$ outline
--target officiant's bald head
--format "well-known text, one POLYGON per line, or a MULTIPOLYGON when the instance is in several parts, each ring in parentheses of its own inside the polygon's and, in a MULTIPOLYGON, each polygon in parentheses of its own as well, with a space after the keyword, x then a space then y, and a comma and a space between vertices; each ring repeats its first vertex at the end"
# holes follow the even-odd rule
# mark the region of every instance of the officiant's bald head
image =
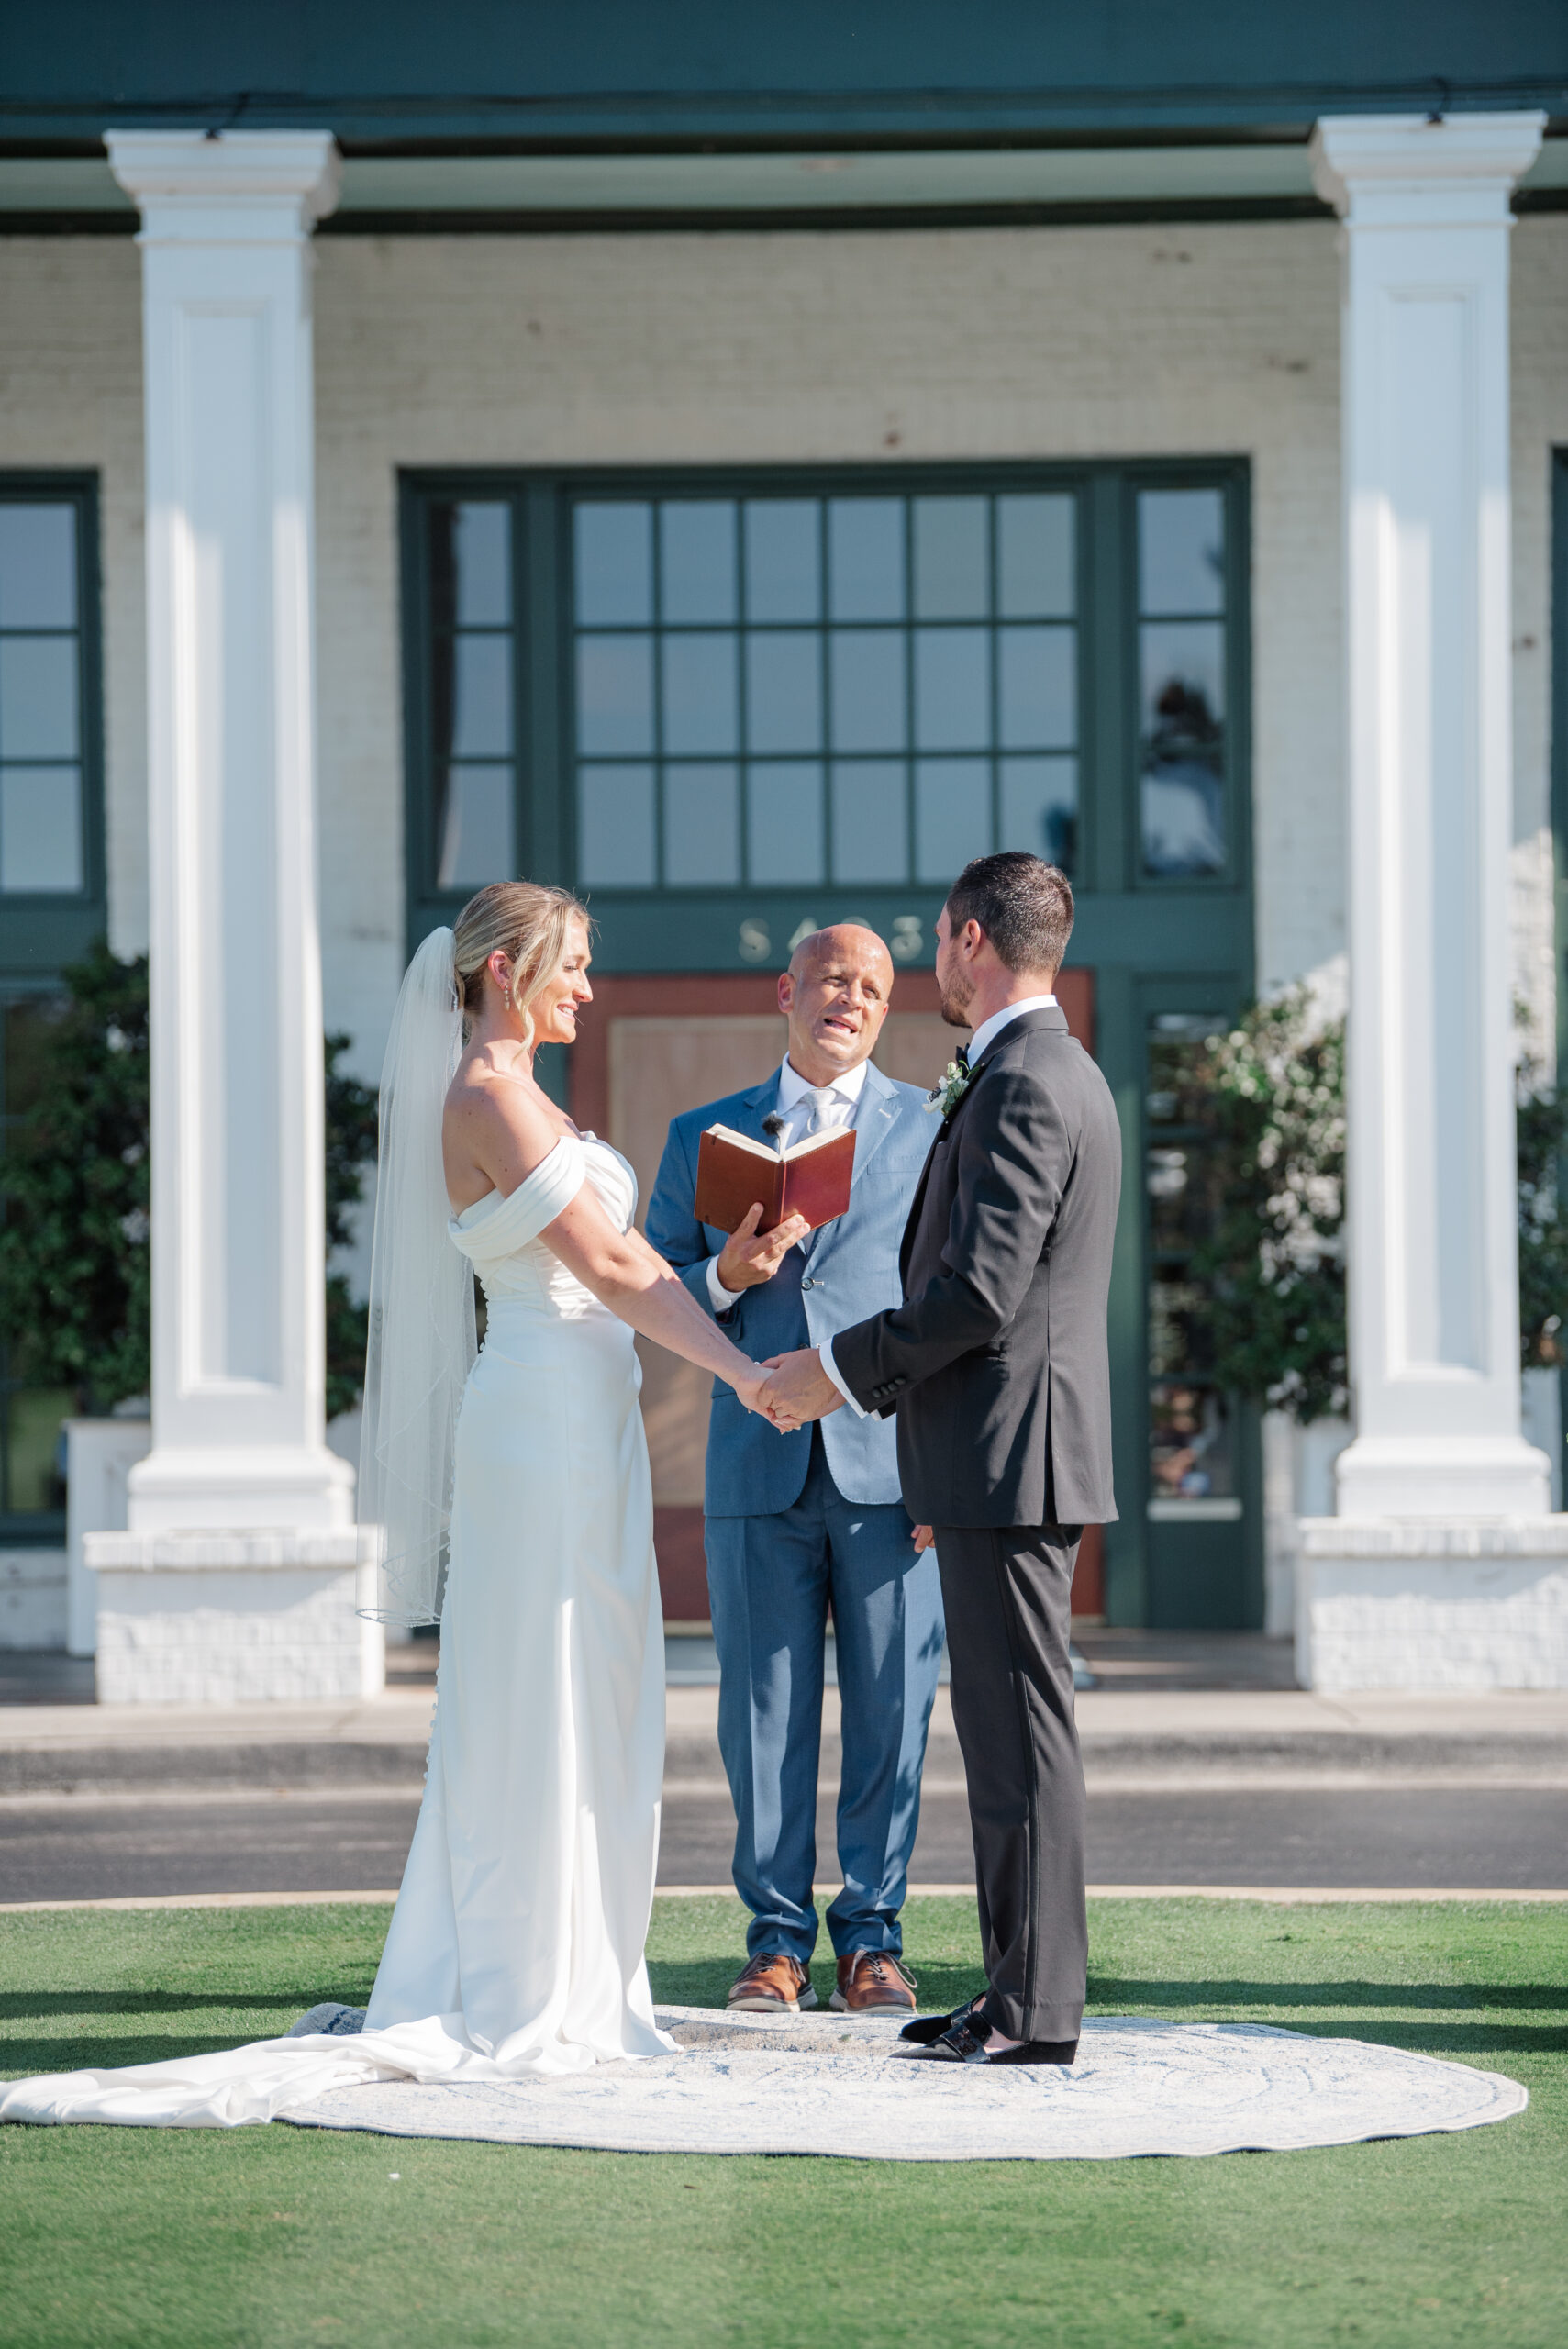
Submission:
POLYGON ((825 927, 802 939, 792 954, 787 972, 798 980, 816 965, 825 963, 854 963, 880 966, 884 978, 883 994, 890 993, 895 974, 891 956, 885 943, 875 931, 861 924, 844 923, 825 927))
POLYGON ((819 930, 799 941, 778 985, 779 1006, 789 1023, 789 1062, 811 1084, 821 1085, 860 1065, 873 1051, 888 1009, 895 971, 887 947, 876 932, 862 925, 844 923, 819 930))

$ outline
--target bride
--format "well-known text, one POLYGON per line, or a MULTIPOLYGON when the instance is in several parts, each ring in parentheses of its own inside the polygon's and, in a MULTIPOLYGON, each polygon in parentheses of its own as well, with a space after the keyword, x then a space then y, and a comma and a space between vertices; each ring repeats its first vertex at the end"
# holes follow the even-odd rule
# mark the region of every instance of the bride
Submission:
POLYGON ((313 2032, 194 2059, 31 2079, 0 2093, 0 2119, 215 2125, 258 2121, 356 2079, 555 2076, 673 2046, 656 2026, 642 1954, 655 1877, 663 1751, 663 1679, 650 1480, 632 1332, 639 1331, 729 1384, 749 1408, 765 1411, 766 1374, 728 1341, 635 1230, 636 1176, 618 1152, 573 1125, 535 1080, 537 1046, 574 1041, 578 1007, 591 1000, 588 916, 565 891, 518 882, 488 886, 420 946, 402 984, 384 1066, 359 1514, 387 1528, 378 1611, 386 1621, 442 1623, 436 1705, 424 1801, 361 2035, 313 2032), (486 1297, 486 1337, 475 1360, 472 1266, 486 1297))

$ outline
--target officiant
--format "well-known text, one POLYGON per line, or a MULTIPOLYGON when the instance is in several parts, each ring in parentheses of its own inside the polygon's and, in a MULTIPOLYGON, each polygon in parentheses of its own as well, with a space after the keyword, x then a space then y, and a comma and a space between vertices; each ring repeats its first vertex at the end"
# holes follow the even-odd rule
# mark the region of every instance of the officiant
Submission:
MULTIPOLYGON (((836 1965, 830 2004, 842 2010, 913 2009, 914 1983, 902 1965, 901 1910, 917 1823, 921 1769, 944 1637, 935 1553, 917 1553, 900 1494, 894 1422, 843 1411, 785 1436, 741 1407, 728 1386, 713 1389, 706 1471, 705 1534, 711 1614, 720 1669, 718 1739, 738 1820, 733 1881, 751 1913, 747 1963, 728 1995, 732 2009, 793 2012, 819 2003, 810 1969, 819 1926, 814 1898, 817 1798, 827 1623, 831 1608, 840 1706, 841 1758, 836 1839, 843 1885, 825 1918, 836 1965)), ((813 1345, 901 1300, 899 1246, 933 1130, 921 1090, 886 1078, 870 1060, 889 1009, 895 971, 884 942, 870 929, 843 923, 806 937, 777 984, 788 1043, 782 1067, 760 1084, 673 1119, 647 1213, 646 1236, 740 1347, 757 1360, 813 1345), (796 1217, 759 1237, 760 1205, 731 1234, 696 1221, 695 1208, 699 1136, 713 1123, 784 1148, 822 1130, 854 1129, 854 1167, 847 1213, 813 1233, 796 1217)))

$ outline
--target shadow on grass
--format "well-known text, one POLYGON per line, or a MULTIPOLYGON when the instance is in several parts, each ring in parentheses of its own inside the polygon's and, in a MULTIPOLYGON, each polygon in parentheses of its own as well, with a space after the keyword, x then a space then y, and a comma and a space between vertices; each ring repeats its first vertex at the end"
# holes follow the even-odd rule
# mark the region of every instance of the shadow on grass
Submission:
POLYGON ((12 2080, 74 2071, 115 2069, 149 2063, 176 2061, 230 2049, 259 2040, 283 2036, 299 2010, 292 2006, 250 2032, 217 2026, 209 2032, 194 2036, 95 2037, 90 2040, 0 2039, 0 2079, 12 2080))
POLYGON ((265 1995, 221 1991, 184 1994, 156 1990, 137 1992, 84 1989, 60 1993, 42 1990, 0 1994, 0 2021, 39 2021, 48 2017, 93 2014, 177 2016, 210 2012, 242 2014, 250 2010, 274 2012, 298 1996, 303 2009, 319 2001, 337 1998, 350 2004, 363 1997, 372 1977, 369 1973, 354 1981, 317 1987, 306 1994, 285 1985, 265 1995))
POLYGON ((1088 1993, 1097 2005, 1118 2001, 1163 2005, 1252 2005, 1277 2008, 1395 2008, 1404 2010, 1560 2009, 1568 2015, 1568 1985, 1394 1983, 1354 1979, 1301 1982, 1281 1979, 1263 1981, 1216 1978, 1192 1980, 1116 1977, 1091 1973, 1088 1993))
MULTIPOLYGON (((1349 2037, 1415 2052, 1481 2061, 1568 2053, 1568 2016, 1562 1985, 1402 1984, 1352 1979, 1312 1982, 1229 1978, 1157 1979, 1093 1976, 1089 1987, 1092 2011, 1197 2020, 1257 2017, 1316 2037, 1349 2037), (1548 2019, 1527 2022, 1522 2016, 1543 2011, 1548 2019)), ((181 2058, 280 2033, 306 2009, 326 1998, 363 2004, 374 1969, 362 1973, 266 1994, 75 1989, 0 1993, 0 2021, 15 2025, 75 2017, 115 2019, 120 2029, 89 2037, 0 2036, 0 2078, 75 2068, 101 2068, 181 2058)), ((723 2009, 739 1962, 733 1953, 715 1959, 650 1961, 652 1994, 659 2004, 723 2009)), ((973 1966, 936 1962, 920 1969, 917 2006, 925 2014, 954 2009, 984 1985, 973 1966)), ((824 2005, 832 1983, 832 1956, 826 1953, 814 1965, 814 1978, 824 2005)))
MULTIPOLYGON (((718 1961, 649 1961, 649 1975, 656 2003, 722 2009, 741 1961, 732 1957, 718 1961)), ((923 1967, 917 1976, 919 2009, 925 2013, 951 2009, 983 1987, 984 1976, 972 1966, 935 1964, 923 1967)), ((824 2006, 835 1980, 831 1954, 813 1961, 813 1981, 824 2006)))
POLYGON ((114 2019, 120 2029, 79 2035, 28 2036, 13 2031, 0 2032, 0 2078, 13 2079, 80 2069, 100 2070, 158 2061, 179 2060, 280 2035, 309 2007, 328 1998, 362 2005, 373 1976, 368 1971, 361 1978, 264 1994, 93 1991, 7 1993, 0 1997, 0 2021, 12 2025, 76 2017, 114 2019), (183 2028, 158 2028, 165 2021, 183 2028))
POLYGON ((1094 2011, 1156 2011, 1157 2019, 1175 2012, 1194 2020, 1233 2019, 1235 2009, 1264 2009, 1270 2023, 1316 2037, 1348 2038, 1420 2053, 1472 2058, 1539 2055, 1568 2052, 1568 2002, 1562 1986, 1392 1984, 1385 1982, 1256 1982, 1220 1979, 1181 1981, 1093 1977, 1088 1989, 1094 2011), (1533 2024, 1497 2020, 1496 2014, 1544 2009, 1560 2019, 1533 2024), (1312 2009, 1333 2009, 1332 2017, 1315 2018, 1312 2009))

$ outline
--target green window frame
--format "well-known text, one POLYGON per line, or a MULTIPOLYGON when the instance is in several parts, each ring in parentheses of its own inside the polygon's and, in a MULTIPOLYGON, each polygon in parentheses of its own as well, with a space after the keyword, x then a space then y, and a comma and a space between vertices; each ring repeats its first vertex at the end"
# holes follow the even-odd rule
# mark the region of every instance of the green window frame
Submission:
POLYGON ((1237 961, 1250 961, 1249 483, 1242 460, 1173 460, 1141 463, 410 472, 401 478, 410 941, 451 917, 482 880, 523 873, 584 888, 605 921, 599 957, 607 968, 742 968, 774 957, 801 924, 860 915, 883 928, 902 960, 927 960, 946 881, 967 854, 1004 844, 1071 851, 1074 885, 1102 960, 1149 922, 1174 936, 1179 904, 1205 898, 1237 961), (1052 558, 1029 563, 1048 516, 1056 533, 1052 558))
POLYGON ((38 471, 0 471, 0 975, 47 977, 85 951, 106 927, 102 658, 96 478, 89 473, 38 471))
MULTIPOLYGON (((61 969, 84 952, 106 927, 100 584, 96 478, 88 473, 30 470, 0 472, 0 1152, 47 1080, 47 1039, 61 969)), ((59 1426, 76 1406, 73 1395, 38 1387, 12 1375, 9 1349, 0 1339, 0 1541, 13 1547, 60 1543, 66 1529, 59 1426)))

